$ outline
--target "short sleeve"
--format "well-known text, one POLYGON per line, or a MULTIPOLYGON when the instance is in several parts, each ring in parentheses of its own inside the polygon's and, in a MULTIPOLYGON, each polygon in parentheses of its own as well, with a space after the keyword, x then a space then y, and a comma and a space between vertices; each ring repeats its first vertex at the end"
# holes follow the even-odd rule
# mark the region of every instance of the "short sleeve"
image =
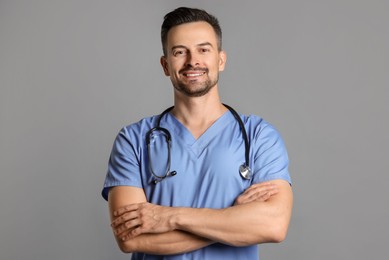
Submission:
POLYGON ((254 145, 254 178, 253 182, 255 183, 278 179, 282 179, 288 181, 291 185, 291 179, 288 168, 289 166, 289 161, 287 151, 283 141, 280 135, 276 129, 272 126, 265 122, 263 120, 258 132, 256 134, 254 145))
POLYGON ((109 188, 116 186, 131 186, 142 187, 140 172, 139 154, 131 142, 127 129, 123 128, 119 133, 116 138, 113 145, 108 164, 108 169, 102 192, 102 195, 105 200, 108 200, 108 196, 109 188))

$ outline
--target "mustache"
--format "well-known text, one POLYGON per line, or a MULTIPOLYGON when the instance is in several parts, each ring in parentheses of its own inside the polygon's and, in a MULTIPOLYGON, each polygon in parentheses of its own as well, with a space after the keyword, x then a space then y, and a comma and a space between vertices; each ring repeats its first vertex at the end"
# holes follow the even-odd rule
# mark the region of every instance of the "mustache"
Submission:
POLYGON ((182 69, 178 72, 180 73, 184 73, 190 71, 197 71, 209 73, 207 72, 209 71, 208 68, 201 68, 199 67, 195 68, 191 67, 187 67, 182 69))

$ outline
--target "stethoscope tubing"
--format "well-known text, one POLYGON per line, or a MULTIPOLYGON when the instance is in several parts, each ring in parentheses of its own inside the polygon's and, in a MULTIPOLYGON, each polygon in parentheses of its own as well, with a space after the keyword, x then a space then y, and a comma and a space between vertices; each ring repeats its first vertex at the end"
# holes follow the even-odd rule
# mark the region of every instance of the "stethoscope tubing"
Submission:
MULTIPOLYGON (((171 157, 171 134, 167 129, 160 126, 161 119, 169 112, 175 107, 173 105, 165 110, 161 113, 157 120, 156 126, 149 130, 146 134, 146 141, 147 149, 149 160, 149 167, 152 174, 155 178, 154 183, 158 183, 168 176, 173 176, 177 173, 174 171, 170 173, 171 157), (154 170, 151 158, 150 149, 150 139, 154 131, 162 131, 165 136, 168 147, 168 158, 166 173, 162 176, 157 175, 154 170)), ((240 170, 242 177, 246 179, 250 179, 251 171, 249 167, 249 158, 250 146, 246 130, 245 129, 244 124, 238 113, 231 107, 223 103, 223 104, 232 114, 238 123, 240 127, 245 146, 245 163, 241 167, 245 170, 240 170), (248 171, 248 175, 241 172, 243 171, 248 171)))
POLYGON ((223 103, 224 106, 228 108, 231 113, 232 113, 236 120, 239 124, 241 129, 243 140, 244 138, 245 148, 245 164, 248 168, 249 164, 249 158, 250 146, 246 130, 245 129, 243 122, 240 117, 238 113, 231 107, 223 103))

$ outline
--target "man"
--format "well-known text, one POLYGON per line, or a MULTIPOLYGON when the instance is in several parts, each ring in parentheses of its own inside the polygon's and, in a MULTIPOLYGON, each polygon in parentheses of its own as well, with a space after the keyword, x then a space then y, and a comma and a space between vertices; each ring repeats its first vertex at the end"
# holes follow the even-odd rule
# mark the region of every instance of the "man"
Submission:
POLYGON ((202 10, 186 8, 179 8, 165 15, 161 35, 164 54, 161 58, 161 64, 166 76, 170 77, 174 90, 174 108, 160 116, 149 117, 122 129, 115 141, 110 158, 108 171, 103 191, 104 198, 108 200, 113 231, 119 246, 123 252, 132 252, 132 259, 258 259, 258 243, 281 242, 286 236, 292 209, 292 195, 286 150, 280 137, 273 127, 257 116, 234 116, 227 106, 222 104, 218 92, 218 78, 226 63, 226 55, 221 46, 221 30, 216 18, 202 10), (251 169, 246 168, 241 165, 245 161, 251 169), (244 130, 249 142, 245 143, 244 130), (238 173, 241 166, 243 170, 242 176, 238 173))

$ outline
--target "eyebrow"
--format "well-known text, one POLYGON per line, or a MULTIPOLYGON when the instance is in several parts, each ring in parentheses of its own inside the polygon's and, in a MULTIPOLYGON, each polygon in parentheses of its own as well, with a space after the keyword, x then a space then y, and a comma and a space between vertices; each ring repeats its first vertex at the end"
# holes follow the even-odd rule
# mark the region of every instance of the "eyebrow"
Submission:
POLYGON ((201 43, 196 46, 200 46, 199 47, 205 46, 209 46, 213 48, 213 45, 209 42, 203 42, 205 43, 201 43))
MULTIPOLYGON (((209 46, 213 48, 213 45, 209 42, 206 42, 198 44, 195 46, 200 47, 209 46)), ((182 45, 176 45, 172 47, 171 50, 172 51, 176 49, 181 49, 179 48, 188 49, 186 46, 182 45)))

